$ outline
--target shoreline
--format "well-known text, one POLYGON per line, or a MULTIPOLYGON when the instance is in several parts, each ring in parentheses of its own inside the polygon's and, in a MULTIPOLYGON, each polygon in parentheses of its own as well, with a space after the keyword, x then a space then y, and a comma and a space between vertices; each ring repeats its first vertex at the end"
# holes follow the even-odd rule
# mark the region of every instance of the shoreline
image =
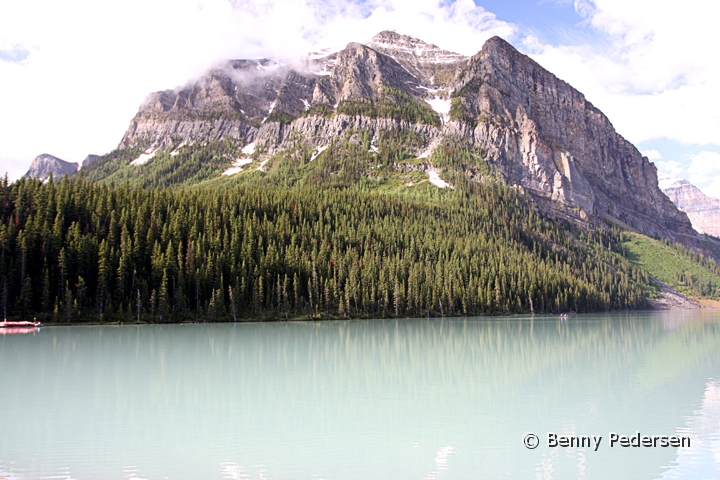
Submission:
MULTIPOLYGON (((483 318, 489 320, 507 317, 538 318, 559 318, 559 314, 528 314, 500 315, 479 315, 469 316, 465 315, 453 316, 421 317, 400 317, 396 318, 384 317, 335 318, 329 317, 314 318, 264 319, 244 319, 236 321, 214 321, 210 322, 196 321, 152 322, 145 321, 137 322, 121 322, 117 321, 99 322, 95 321, 81 322, 43 322, 42 327, 114 326, 119 327, 125 326, 168 325, 234 324, 259 323, 294 323, 298 322, 311 323, 317 322, 383 320, 438 319, 483 318)), ((676 295, 667 300, 648 300, 651 302, 650 308, 639 310, 615 310, 603 312, 570 313, 569 319, 580 315, 590 315, 608 313, 637 312, 684 311, 705 310, 720 310, 720 301, 705 299, 692 299, 676 292, 676 295)))

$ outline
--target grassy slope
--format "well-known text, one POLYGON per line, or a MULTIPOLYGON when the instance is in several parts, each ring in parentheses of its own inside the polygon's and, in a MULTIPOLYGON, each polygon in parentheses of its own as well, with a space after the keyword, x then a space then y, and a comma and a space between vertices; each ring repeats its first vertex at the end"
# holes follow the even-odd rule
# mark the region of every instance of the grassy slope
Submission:
POLYGON ((685 295, 718 298, 718 286, 720 286, 720 275, 688 255, 684 255, 675 248, 660 241, 637 233, 627 232, 622 247, 627 258, 636 265, 646 270, 652 275, 685 295))

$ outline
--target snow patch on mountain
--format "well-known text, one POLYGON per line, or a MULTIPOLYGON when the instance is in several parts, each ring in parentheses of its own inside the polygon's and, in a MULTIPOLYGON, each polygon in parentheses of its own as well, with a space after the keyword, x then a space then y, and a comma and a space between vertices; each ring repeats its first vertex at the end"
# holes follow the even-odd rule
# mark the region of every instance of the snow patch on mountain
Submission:
POLYGON ((233 175, 242 171, 243 171, 243 166, 253 162, 253 160, 248 158, 237 159, 234 163, 233 161, 233 166, 224 171, 222 175, 233 175))
POLYGON ((432 154, 434 150, 434 147, 432 146, 429 148, 428 148, 421 153, 421 154, 417 157, 421 159, 425 158, 429 158, 432 154))
POLYGON ((253 142, 254 143, 250 143, 242 148, 241 152, 246 155, 252 155, 255 151, 255 143, 253 142))
POLYGON ((666 175, 662 174, 658 174, 658 185, 661 190, 665 190, 671 188, 680 187, 689 184, 688 181, 677 177, 673 177, 666 175))
POLYGON ((427 102, 435 112, 439 114, 443 124, 447 123, 450 119, 449 114, 451 106, 451 100, 435 96, 433 99, 427 100, 427 102))
POLYGON ((140 166, 145 164, 154 157, 158 150, 153 150, 155 151, 147 151, 143 153, 138 157, 132 161, 131 160, 130 165, 140 166))
POLYGON ((314 151, 311 157, 310 161, 312 161, 315 159, 324 151, 330 146, 328 145, 324 145, 326 146, 320 147, 314 151))
POLYGON ((447 182, 442 179, 439 175, 439 171, 435 168, 429 168, 428 172, 430 184, 431 183, 439 188, 446 188, 448 187, 452 189, 455 188, 447 182))
POLYGON ((267 158, 263 160, 257 168, 258 171, 265 171, 264 166, 265 168, 265 166, 269 160, 269 158, 267 158))

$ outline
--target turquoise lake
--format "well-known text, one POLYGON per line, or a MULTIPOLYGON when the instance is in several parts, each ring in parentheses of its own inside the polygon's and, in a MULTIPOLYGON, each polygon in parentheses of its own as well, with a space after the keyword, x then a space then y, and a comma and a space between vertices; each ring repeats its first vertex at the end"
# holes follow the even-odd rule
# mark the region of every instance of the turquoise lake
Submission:
POLYGON ((439 479, 720 478, 720 311, 578 315, 562 321, 556 317, 515 317, 180 325, 46 327, 33 334, 0 335, 0 479, 262 479, 266 480, 439 479), (609 446, 609 433, 689 437, 690 447, 635 447, 609 446), (547 433, 568 436, 603 436, 599 447, 549 447, 547 433), (522 440, 529 431, 539 436, 539 447, 528 450, 522 440))

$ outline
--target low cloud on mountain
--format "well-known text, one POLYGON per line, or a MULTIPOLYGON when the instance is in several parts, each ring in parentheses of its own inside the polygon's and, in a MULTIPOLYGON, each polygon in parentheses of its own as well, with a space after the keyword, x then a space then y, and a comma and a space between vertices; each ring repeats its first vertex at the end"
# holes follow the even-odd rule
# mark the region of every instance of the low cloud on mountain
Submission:
POLYGON ((113 2, 33 0, 0 4, 0 44, 23 54, 0 56, 0 74, 4 87, 0 93, 0 132, 0 168, 16 179, 39 152, 47 151, 73 161, 82 159, 89 152, 104 153, 114 148, 140 102, 150 92, 185 84, 224 58, 280 57, 291 60, 308 51, 327 46, 343 46, 350 41, 362 41, 387 28, 422 38, 446 49, 465 54, 475 54, 489 36, 500 35, 532 55, 540 63, 577 88, 608 115, 620 133, 635 142, 661 137, 692 143, 719 143, 715 133, 720 126, 720 112, 706 105, 718 103, 720 92, 718 65, 708 60, 720 35, 712 24, 720 8, 714 1, 695 1, 679 7, 643 0, 629 3, 610 0, 575 0, 575 9, 585 19, 579 28, 592 34, 595 41, 569 45, 546 45, 518 25, 507 22, 469 0, 442 2, 438 0, 372 0, 367 2, 311 0, 169 0, 113 2))

